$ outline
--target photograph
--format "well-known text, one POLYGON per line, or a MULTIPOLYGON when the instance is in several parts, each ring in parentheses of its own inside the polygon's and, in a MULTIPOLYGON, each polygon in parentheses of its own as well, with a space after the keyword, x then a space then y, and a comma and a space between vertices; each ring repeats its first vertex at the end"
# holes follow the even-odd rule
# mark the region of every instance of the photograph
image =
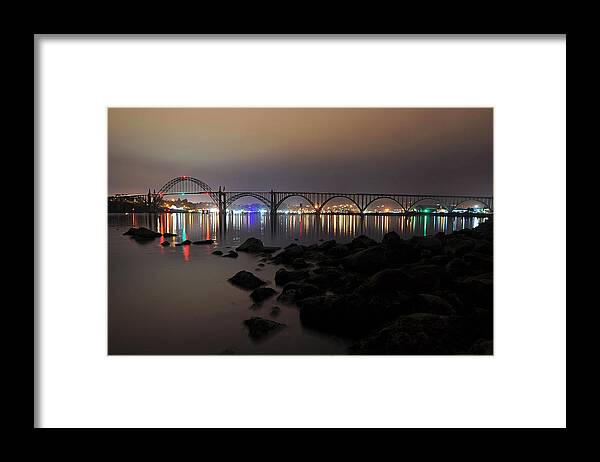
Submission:
POLYGON ((493 237, 494 107, 107 107, 108 355, 494 355, 494 241, 493 237))

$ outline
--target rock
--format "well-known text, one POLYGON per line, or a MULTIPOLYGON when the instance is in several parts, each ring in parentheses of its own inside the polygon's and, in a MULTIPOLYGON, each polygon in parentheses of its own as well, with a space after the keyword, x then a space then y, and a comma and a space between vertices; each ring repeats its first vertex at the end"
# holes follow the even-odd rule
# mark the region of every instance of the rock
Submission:
POLYGON ((487 273, 479 275, 465 278, 464 280, 456 284, 456 293, 466 306, 472 308, 476 307, 489 308, 491 309, 493 305, 493 277, 492 273, 487 273))
POLYGON ((237 273, 232 277, 228 279, 231 283, 239 287, 250 290, 262 286, 266 284, 266 282, 260 279, 253 274, 247 271, 243 270, 237 273))
POLYGON ((397 268, 407 264, 413 263, 419 260, 421 256, 421 252, 412 244, 407 241, 402 240, 394 244, 385 246, 385 256, 388 267, 397 268))
POLYGON ((344 268, 361 273, 368 274, 372 274, 382 269, 386 266, 386 257, 384 249, 382 246, 376 245, 357 252, 342 259, 341 258, 341 263, 344 268))
POLYGON ((336 259, 343 258, 349 255, 351 252, 350 248, 348 246, 340 244, 334 244, 333 246, 329 246, 331 247, 326 251, 326 255, 330 258, 336 259))
POLYGON ((394 301, 375 296, 366 298, 354 295, 325 295, 303 299, 298 302, 300 310, 300 320, 302 325, 319 331, 331 333, 346 337, 356 338, 364 335, 376 328, 391 322, 403 313, 406 298, 399 298, 394 301))
POLYGON ((468 352, 469 353, 475 355, 493 355, 493 341, 491 340, 479 339, 472 345, 468 352))
POLYGON ((442 248, 442 241, 437 238, 429 237, 425 237, 417 242, 417 248, 423 250, 428 250, 432 252, 439 252, 442 248))
POLYGON ((256 266, 260 267, 264 267, 265 265, 265 263, 261 263, 263 262, 257 264, 259 265, 256 266))
POLYGON ((177 234, 173 233, 163 233, 162 236, 167 237, 177 237, 177 234))
POLYGON ((388 247, 396 247, 402 244, 403 243, 403 239, 401 238, 399 234, 394 231, 392 231, 385 234, 382 240, 382 244, 388 247))
POLYGON ((284 268, 281 268, 276 272, 275 277, 275 281, 276 285, 281 286, 286 284, 290 282, 297 281, 307 278, 309 274, 309 272, 305 270, 289 271, 284 268))
POLYGON ((281 249, 281 247, 269 247, 265 246, 264 248, 263 246, 262 253, 265 254, 271 254, 281 249))
POLYGON ((220 250, 216 250, 211 253, 214 255, 223 255, 223 252, 220 250))
POLYGON ((429 294, 419 294, 411 300, 413 312, 422 313, 429 313, 443 315, 449 315, 456 314, 452 304, 446 300, 438 296, 429 294))
POLYGON ((183 245, 191 245, 192 243, 192 241, 190 240, 185 240, 180 244, 183 245))
POLYGON ((193 244, 196 245, 202 245, 213 244, 215 241, 212 239, 206 239, 208 240, 204 240, 194 241, 193 244))
POLYGON ((144 227, 139 227, 141 228, 131 228, 123 234, 126 235, 131 235, 135 237, 151 239, 152 238, 160 237, 163 235, 160 233, 156 232, 144 227))
MULTIPOLYGON (((336 241, 334 240, 328 240, 319 245, 317 248, 320 251, 326 251, 330 249, 336 245, 336 241)), ((320 241, 323 241, 323 239, 320 239, 320 241)))
POLYGON ((392 324, 382 329, 349 348, 351 353, 358 354, 397 355, 440 355, 465 353, 472 340, 472 335, 465 326, 461 317, 453 316, 446 316, 424 313, 417 313, 400 317, 392 324))
POLYGON ((271 297, 277 293, 274 289, 267 287, 259 287, 255 289, 254 289, 250 296, 255 303, 259 303, 271 297))
POLYGON ((444 242, 444 252, 452 256, 461 256, 467 253, 473 249, 477 240, 464 236, 466 235, 454 233, 447 237, 444 242))
POLYGON ((301 258, 295 258, 292 263, 292 267, 296 269, 301 269, 309 267, 310 265, 305 259, 301 258))
POLYGON ((238 258, 238 253, 232 250, 229 250, 227 254, 223 255, 223 258, 238 258))
POLYGON ((235 353, 235 351, 231 349, 225 349, 221 351, 218 353, 221 355, 234 355, 235 353))
POLYGON ((377 242, 370 238, 364 235, 360 235, 351 241, 348 247, 351 251, 355 251, 360 249, 364 249, 372 246, 377 245, 377 242))
POLYGON ((412 276, 402 269, 385 269, 376 273, 368 279, 362 288, 365 293, 394 293, 400 290, 405 290, 412 287, 412 276))
POLYGON ((410 291, 418 293, 427 293, 439 289, 445 281, 450 279, 448 273, 442 268, 436 265, 418 264, 406 265, 403 269, 410 277, 407 288, 410 291))
POLYGON ((304 253, 304 248, 301 246, 296 244, 292 244, 287 247, 273 258, 276 263, 290 263, 297 258, 301 257, 304 253))
POLYGON ((236 248, 237 251, 253 253, 257 253, 263 251, 264 247, 263 242, 259 239, 253 237, 249 237, 246 241, 236 248))
POLYGON ((290 282, 283 287, 282 292, 278 297, 277 300, 281 302, 290 304, 306 298, 317 295, 322 291, 316 286, 311 284, 292 282, 290 282))
POLYGON ((276 316, 279 315, 281 310, 279 306, 273 306, 270 313, 272 316, 276 316))
POLYGON ((322 289, 326 290, 327 289, 332 290, 346 282, 345 279, 347 272, 337 268, 320 267, 314 270, 314 274, 310 275, 305 282, 315 285, 322 289))
POLYGON ((166 241, 164 241, 159 245, 164 246, 170 246, 170 242, 166 241))
POLYGON ((484 273, 489 273, 493 272, 493 256, 487 254, 476 252, 471 252, 464 255, 463 258, 465 262, 468 267, 469 272, 474 275, 484 273))
POLYGON ((287 326, 284 324, 273 321, 258 317, 253 317, 244 321, 245 326, 249 329, 249 336, 254 339, 259 340, 265 338, 275 332, 287 326))
POLYGON ((465 276, 468 272, 468 268, 466 262, 462 258, 458 257, 449 261, 445 266, 446 270, 451 274, 451 276, 455 278, 465 276))

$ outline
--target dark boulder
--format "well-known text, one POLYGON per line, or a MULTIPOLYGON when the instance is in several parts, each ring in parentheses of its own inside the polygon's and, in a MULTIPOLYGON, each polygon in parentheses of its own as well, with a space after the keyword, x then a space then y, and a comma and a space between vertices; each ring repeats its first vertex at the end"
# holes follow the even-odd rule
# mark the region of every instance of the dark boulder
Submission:
POLYGON ((246 241, 236 248, 237 251, 253 253, 257 253, 263 251, 264 247, 263 242, 259 239, 253 237, 249 237, 246 241))
POLYGON ((318 250, 321 251, 327 251, 336 245, 336 241, 334 240, 329 240, 324 242, 323 242, 318 246, 318 250))
POLYGON ((183 245, 191 245, 192 243, 192 241, 190 240, 184 240, 184 241, 180 243, 183 245))
POLYGON ((306 259, 300 258, 295 258, 292 263, 292 267, 295 269, 303 269, 308 267, 312 265, 305 260, 306 259))
POLYGON ((416 245, 407 241, 402 240, 392 246, 385 246, 385 253, 386 261, 389 267, 396 268, 403 266, 403 265, 413 263, 417 261, 421 258, 421 251, 416 248, 416 245))
POLYGON ((277 293, 275 290, 269 287, 258 287, 251 292, 250 296, 255 303, 259 303, 271 297, 277 293))
POLYGON ((368 294, 387 293, 394 293, 400 290, 405 290, 411 288, 412 280, 412 276, 402 269, 385 269, 376 273, 369 278, 362 287, 363 292, 368 294))
POLYGON ((466 307, 474 307, 491 308, 493 305, 493 275, 489 273, 479 275, 465 278, 464 280, 456 284, 456 292, 459 298, 462 300, 466 307))
POLYGON ((389 231, 391 232, 386 233, 383 238, 382 240, 382 244, 387 247, 396 247, 402 244, 403 243, 403 239, 401 238, 399 234, 394 231, 389 231))
POLYGON ((237 273, 232 277, 227 280, 237 286, 248 290, 255 289, 266 284, 266 282, 260 279, 253 274, 247 271, 243 270, 237 273))
POLYGON ((270 314, 273 316, 277 316, 279 315, 281 310, 279 306, 272 306, 270 314))
POLYGON ((250 337, 257 340, 262 339, 287 326, 284 324, 262 318, 258 317, 253 317, 244 321, 244 325, 248 328, 250 337))
POLYGON ((368 274, 372 274, 382 269, 386 266, 386 256, 384 248, 380 245, 376 245, 357 252, 342 259, 341 258, 341 263, 344 268, 360 273, 368 274))
POLYGON ((437 252, 441 251, 442 247, 442 242, 440 239, 432 237, 425 237, 422 239, 418 240, 416 245, 418 249, 423 250, 427 250, 433 252, 437 252))
POLYGON ((411 301, 411 307, 414 312, 427 313, 443 315, 449 315, 456 314, 452 304, 443 298, 436 295, 426 294, 417 294, 411 301))
POLYGON ((493 340, 479 339, 472 345, 468 351, 469 354, 478 355, 493 355, 493 340))
POLYGON ((361 249, 365 249, 372 246, 377 245, 377 242, 370 238, 364 235, 360 235, 352 240, 348 246, 351 251, 355 251, 361 249))
POLYGON ((281 263, 288 264, 295 260, 295 259, 303 256, 305 249, 301 246, 296 244, 292 244, 287 247, 275 256, 274 259, 275 263, 281 263))
POLYGON ((167 237, 177 237, 177 234, 175 233, 170 233, 166 232, 168 233, 163 233, 162 236, 167 237))
POLYGON ((211 253, 214 255, 223 255, 223 252, 220 250, 216 250, 211 253))
POLYGON ((329 247, 326 251, 327 257, 334 259, 342 258, 348 256, 351 252, 348 246, 341 244, 335 244, 329 247))
POLYGON ((280 268, 275 275, 275 283, 280 286, 284 285, 290 282, 298 281, 304 279, 308 277, 309 273, 307 270, 288 271, 284 268, 280 268))
POLYGON ((164 246, 170 246, 170 242, 166 241, 164 241, 159 245, 164 246))
POLYGON ((163 236, 162 234, 149 229, 144 227, 138 228, 131 228, 123 234, 125 235, 129 235, 140 238, 145 238, 150 239, 163 236))
POLYGON ((470 273, 473 275, 484 273, 489 273, 493 272, 493 256, 487 254, 476 252, 471 252, 464 255, 463 258, 465 262, 468 267, 470 273))
POLYGON ((366 297, 344 294, 346 295, 325 295, 303 299, 297 303, 300 309, 300 320, 303 326, 316 330, 335 334, 346 337, 355 338, 365 335, 374 329, 391 322, 403 312, 406 299, 402 298, 391 300, 376 296, 366 297))
POLYGON ((270 247, 264 246, 261 252, 262 254, 266 254, 268 255, 276 252, 282 248, 280 247, 270 247))
POLYGON ((281 302, 291 304, 303 299, 317 295, 321 292, 320 288, 314 285, 304 283, 290 282, 283 287, 282 292, 278 297, 277 300, 281 302))
POLYGON ((238 258, 238 253, 232 250, 231 250, 226 253, 228 254, 224 254, 223 257, 224 258, 238 258))
POLYGON ((455 278, 459 278, 467 274, 469 270, 467 265, 465 261, 460 257, 454 258, 448 262, 445 266, 446 270, 449 272, 451 276, 455 278))
POLYGON ((468 237, 464 234, 453 233, 453 234, 447 237, 444 242, 443 252, 452 256, 461 256, 471 251, 474 247, 477 241, 474 239, 468 237))
POLYGON ((202 245, 213 244, 215 241, 212 239, 206 239, 208 240, 204 240, 194 241, 193 244, 196 245, 202 245))
POLYGON ((447 316, 425 313, 417 313, 399 317, 395 322, 350 347, 350 352, 354 354, 399 355, 431 355, 464 354, 473 340, 472 335, 465 326, 462 318, 455 316, 447 316))

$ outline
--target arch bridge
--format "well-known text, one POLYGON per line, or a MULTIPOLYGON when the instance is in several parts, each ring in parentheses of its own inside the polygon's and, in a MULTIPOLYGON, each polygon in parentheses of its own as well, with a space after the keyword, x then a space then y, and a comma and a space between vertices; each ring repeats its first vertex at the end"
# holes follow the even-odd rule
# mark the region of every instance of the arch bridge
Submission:
MULTIPOLYGON (((377 201, 383 199, 397 203, 402 212, 409 212, 416 206, 432 201, 436 206, 452 212, 469 202, 475 202, 493 212, 493 197, 485 196, 455 195, 429 195, 417 194, 318 192, 296 191, 226 191, 224 187, 214 190, 204 182, 193 177, 187 176, 181 176, 172 179, 165 183, 158 191, 148 192, 146 200, 148 206, 160 207, 165 197, 171 195, 205 195, 216 205, 221 213, 225 213, 232 204, 239 199, 246 197, 254 198, 264 204, 271 213, 276 213, 284 202, 288 199, 296 197, 303 199, 313 208, 316 213, 321 213, 326 206, 334 199, 341 198, 347 200, 355 206, 361 214, 377 201)), ((144 197, 143 195, 125 195, 111 196, 109 200, 119 197, 144 197)))

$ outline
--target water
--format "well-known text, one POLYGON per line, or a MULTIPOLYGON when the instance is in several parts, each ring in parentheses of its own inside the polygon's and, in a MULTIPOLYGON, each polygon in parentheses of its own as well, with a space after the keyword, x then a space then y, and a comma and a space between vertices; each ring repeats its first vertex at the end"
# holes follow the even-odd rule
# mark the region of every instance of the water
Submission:
POLYGON ((242 269, 253 272, 274 287, 274 273, 282 266, 269 264, 260 269, 257 256, 241 253, 237 259, 223 258, 210 253, 216 249, 226 251, 239 245, 248 237, 259 237, 266 245, 285 246, 292 242, 309 245, 330 238, 344 244, 362 233, 378 241, 385 233, 394 230, 404 237, 432 235, 440 231, 449 232, 477 226, 483 219, 471 217, 321 215, 278 214, 273 222, 269 214, 254 213, 228 214, 224 227, 219 225, 219 214, 201 214, 167 213, 163 214, 108 214, 109 285, 108 302, 108 354, 343 354, 348 344, 346 340, 305 329, 299 324, 298 308, 277 302, 275 297, 254 308, 248 292, 233 286, 226 280, 242 269), (264 340, 257 342, 249 338, 243 320, 257 316, 283 323, 288 326, 264 340), (141 243, 123 235, 128 228, 141 226, 162 232, 176 233, 178 237, 161 238, 141 243), (165 240, 173 243, 185 240, 215 239, 215 245, 159 246, 165 240), (281 308, 279 316, 271 316, 271 308, 276 305, 281 308))

